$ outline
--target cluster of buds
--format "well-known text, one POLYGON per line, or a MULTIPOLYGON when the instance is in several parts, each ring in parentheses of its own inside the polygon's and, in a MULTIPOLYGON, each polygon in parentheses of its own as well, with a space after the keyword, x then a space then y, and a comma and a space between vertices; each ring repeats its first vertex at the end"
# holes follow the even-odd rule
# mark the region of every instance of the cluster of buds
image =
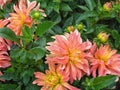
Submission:
POLYGON ((85 25, 82 23, 79 24, 74 26, 72 25, 67 27, 66 30, 68 32, 72 32, 76 30, 76 29, 81 32, 84 30, 85 30, 85 25))

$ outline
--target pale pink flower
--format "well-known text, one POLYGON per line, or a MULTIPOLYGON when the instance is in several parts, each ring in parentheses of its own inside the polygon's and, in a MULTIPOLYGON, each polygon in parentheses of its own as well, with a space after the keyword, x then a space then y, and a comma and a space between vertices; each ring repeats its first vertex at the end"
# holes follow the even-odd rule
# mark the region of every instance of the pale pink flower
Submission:
POLYGON ((18 36, 22 34, 22 29, 24 25, 29 26, 27 27, 31 27, 31 26, 33 22, 32 18, 30 16, 31 11, 33 10, 37 10, 42 12, 44 12, 40 10, 42 9, 39 9, 40 4, 39 3, 37 7, 36 4, 37 6, 37 2, 35 1, 30 2, 29 0, 20 0, 18 5, 14 5, 14 10, 15 12, 14 13, 10 13, 10 17, 8 19, 10 20, 10 24, 8 26, 10 29, 14 31, 17 36, 18 34, 18 36))
POLYGON ((62 67, 66 73, 67 72, 69 74, 71 83, 74 81, 72 80, 78 80, 76 79, 80 80, 83 75, 85 74, 89 75, 90 73, 88 60, 85 58, 87 55, 86 51, 92 46, 90 42, 89 41, 83 42, 81 36, 80 38, 80 34, 76 29, 75 31, 70 33, 71 34, 66 33, 65 35, 57 35, 53 38, 55 38, 55 41, 53 42, 48 43, 49 46, 45 47, 50 51, 50 55, 47 56, 47 62, 49 63, 51 61, 53 63, 61 65, 61 69, 62 67))
POLYGON ((101 45, 98 49, 96 45, 93 46, 91 52, 92 50, 93 57, 89 58, 91 65, 91 72, 93 77, 96 77, 96 74, 98 74, 98 76, 105 76, 107 74, 116 75, 120 76, 120 54, 116 54, 117 50, 112 50, 109 45, 104 45, 106 46, 101 45))
POLYGON ((36 78, 37 78, 34 82, 33 80, 33 84, 37 84, 39 86, 44 86, 40 89, 43 90, 81 90, 77 88, 76 88, 71 85, 67 83, 69 79, 68 75, 61 69, 60 68, 55 66, 56 65, 51 65, 50 67, 49 65, 49 70, 46 70, 45 74, 41 72, 36 72, 34 73, 36 78))

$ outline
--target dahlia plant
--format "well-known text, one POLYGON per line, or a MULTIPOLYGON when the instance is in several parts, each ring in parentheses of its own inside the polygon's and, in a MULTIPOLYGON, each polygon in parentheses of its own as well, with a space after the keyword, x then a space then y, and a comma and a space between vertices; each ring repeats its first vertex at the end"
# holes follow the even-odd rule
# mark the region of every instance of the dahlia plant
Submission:
POLYGON ((1 0, 0 3, 0 65, 0 90, 109 90, 120 90, 120 79, 119 81, 120 73, 120 26, 120 0, 113 1, 105 0, 107 1, 101 0, 50 0, 52 1, 46 0, 1 0))

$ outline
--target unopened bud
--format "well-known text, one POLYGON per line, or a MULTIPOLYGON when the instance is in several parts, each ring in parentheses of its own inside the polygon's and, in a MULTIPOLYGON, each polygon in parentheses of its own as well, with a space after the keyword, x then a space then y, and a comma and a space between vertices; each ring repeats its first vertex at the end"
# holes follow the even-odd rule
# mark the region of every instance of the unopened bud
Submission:
POLYGON ((83 30, 84 29, 84 25, 82 23, 78 25, 77 26, 78 31, 79 30, 83 30))
POLYGON ((103 6, 104 10, 110 12, 110 11, 112 7, 112 2, 106 2, 103 6))
POLYGON ((105 33, 106 32, 102 32, 98 34, 97 37, 102 43, 106 42, 108 40, 109 34, 105 33))
POLYGON ((34 19, 40 19, 42 15, 41 14, 39 11, 32 11, 31 13, 31 17, 34 19))
POLYGON ((72 30, 72 33, 75 29, 74 26, 68 26, 67 29, 70 33, 72 30))

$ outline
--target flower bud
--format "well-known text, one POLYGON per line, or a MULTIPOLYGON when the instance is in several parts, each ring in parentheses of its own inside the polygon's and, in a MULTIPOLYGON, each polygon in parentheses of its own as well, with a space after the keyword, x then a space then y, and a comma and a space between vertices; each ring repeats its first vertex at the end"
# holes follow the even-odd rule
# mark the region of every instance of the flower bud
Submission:
POLYGON ((79 30, 83 30, 84 28, 84 26, 81 22, 78 26, 77 24, 77 29, 79 30))
POLYGON ((104 43, 108 40, 109 34, 108 34, 104 32, 100 32, 97 36, 98 39, 103 43, 104 43))
POLYGON ((103 6, 104 10, 110 12, 110 11, 112 7, 112 2, 106 2, 103 6))
POLYGON ((34 19, 40 19, 42 15, 41 14, 39 11, 32 11, 31 13, 31 17, 34 19))
POLYGON ((70 33, 72 30, 72 33, 75 29, 74 26, 68 26, 67 29, 70 33))

